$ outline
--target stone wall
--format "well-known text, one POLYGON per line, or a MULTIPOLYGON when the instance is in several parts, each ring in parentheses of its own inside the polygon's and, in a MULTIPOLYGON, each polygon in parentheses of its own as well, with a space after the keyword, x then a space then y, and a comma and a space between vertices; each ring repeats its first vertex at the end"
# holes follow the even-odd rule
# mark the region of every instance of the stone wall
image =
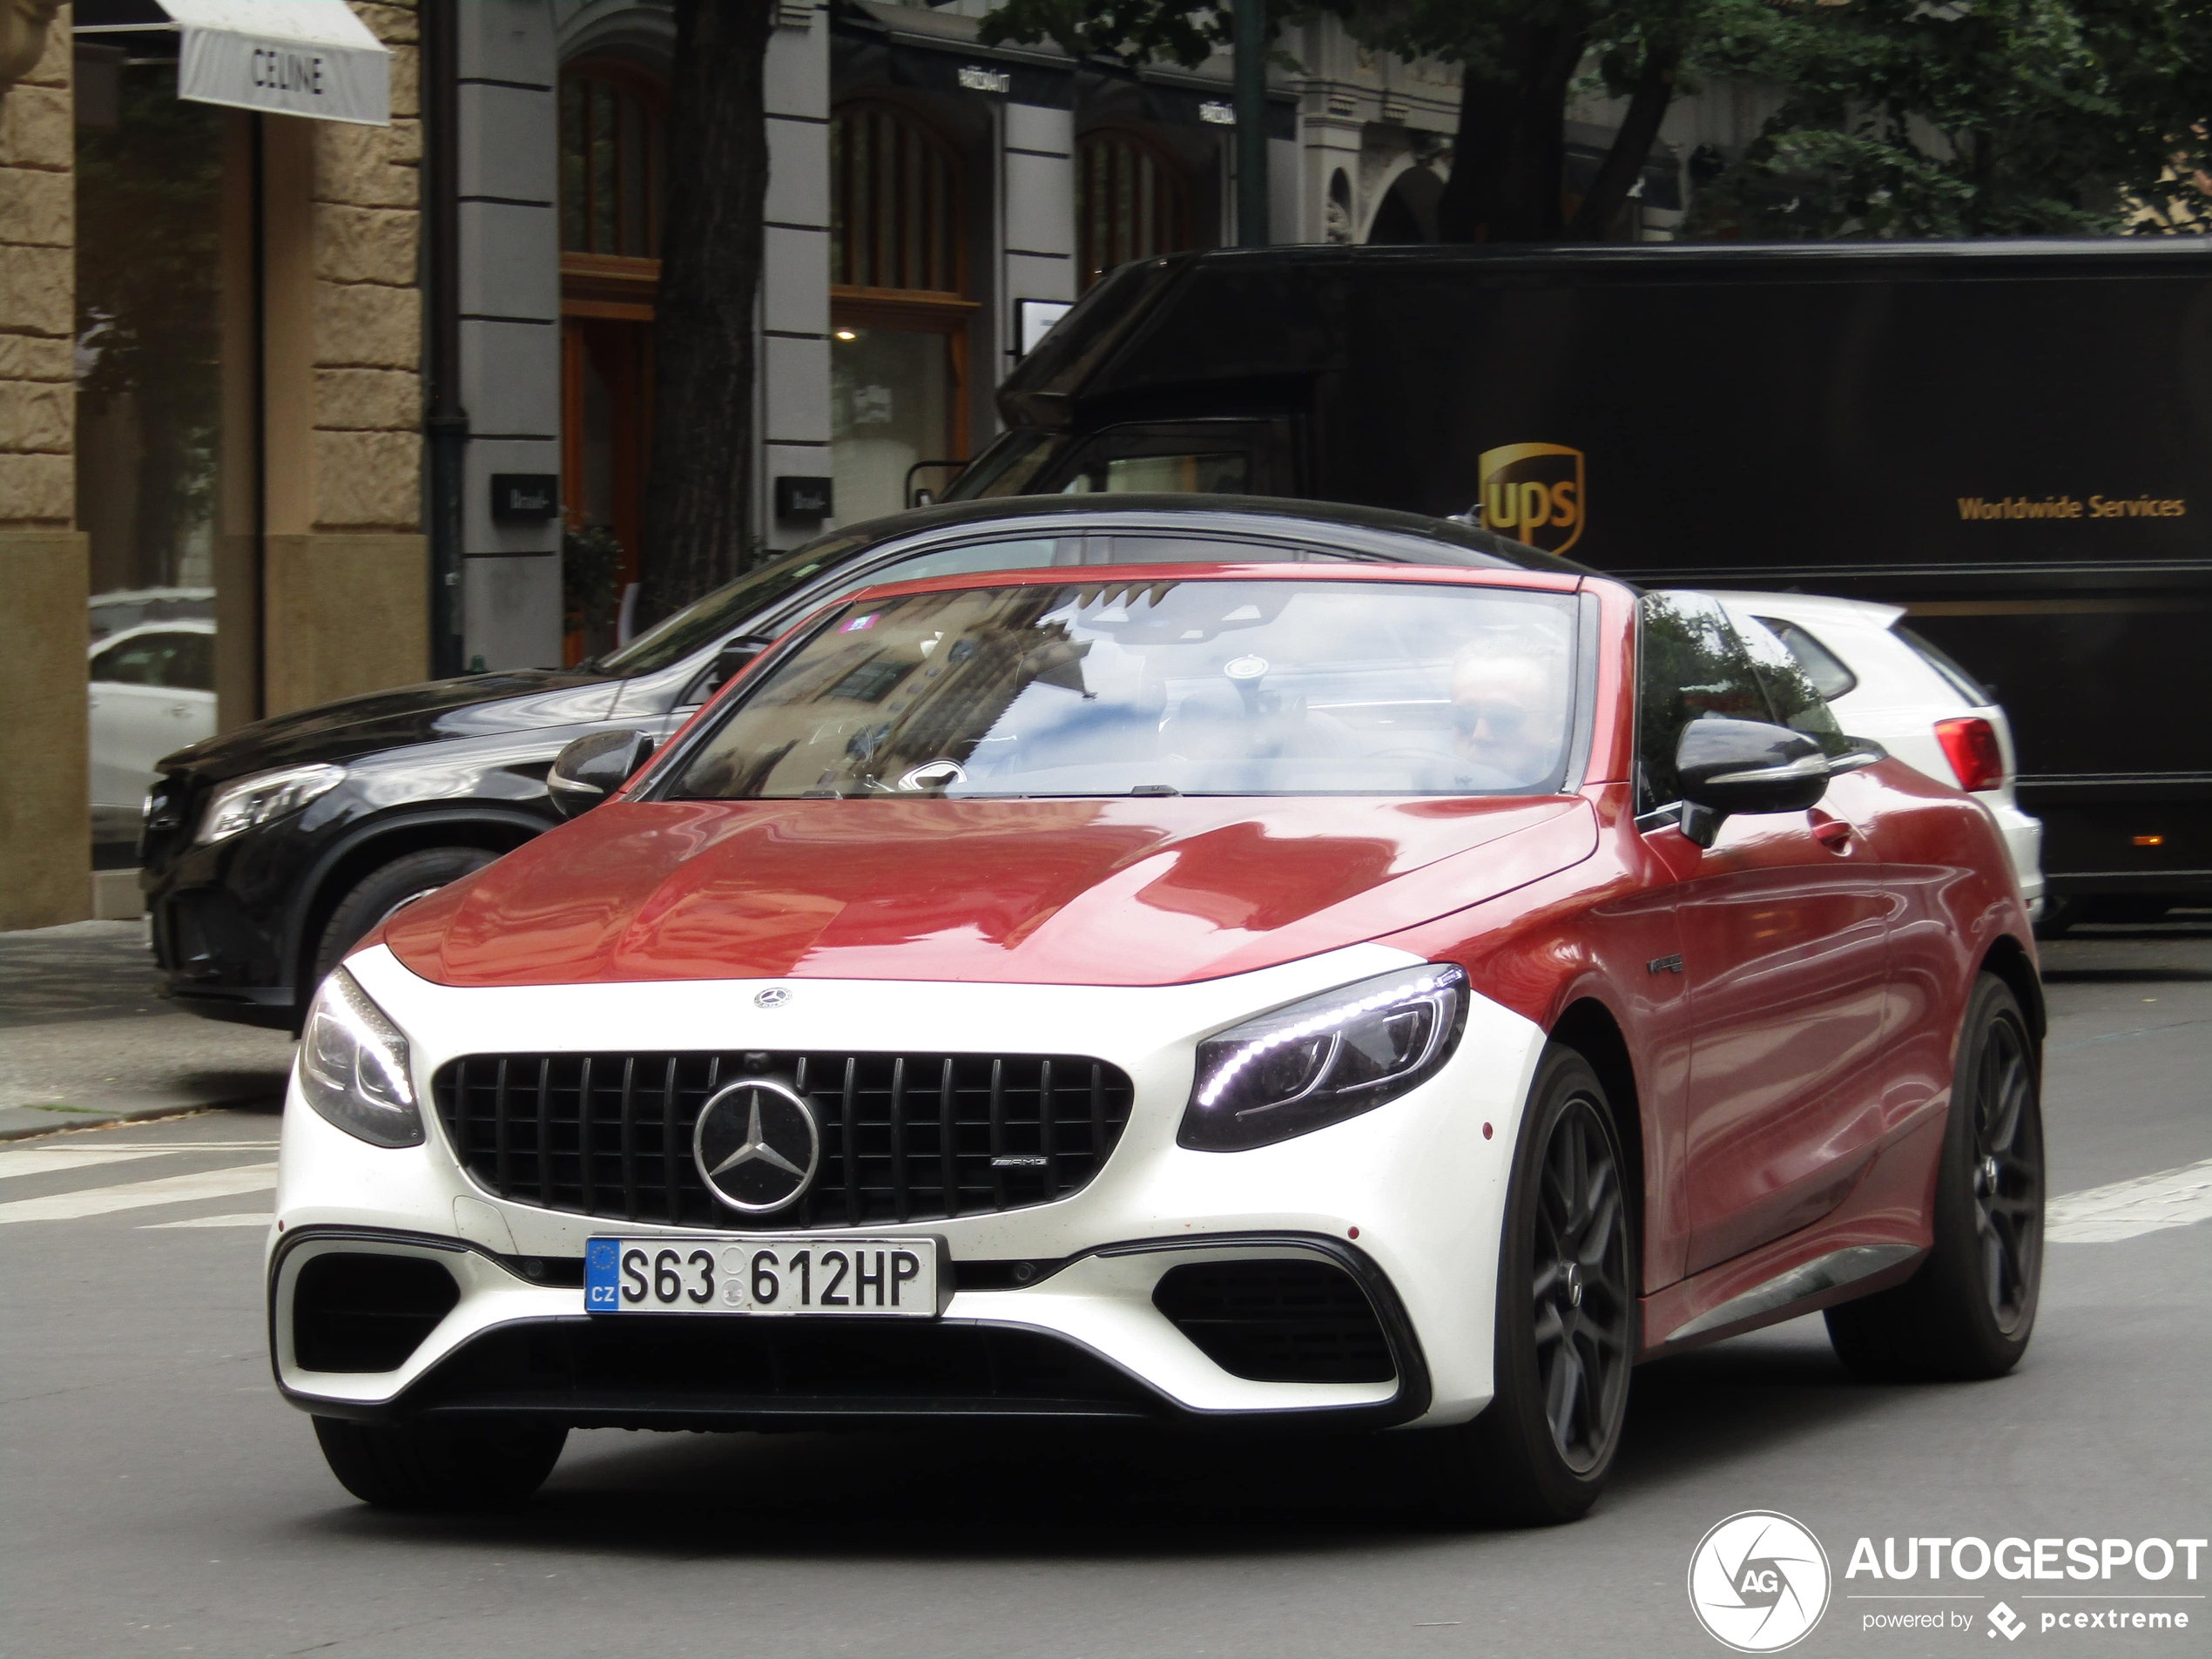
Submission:
POLYGON ((423 528, 421 205, 419 28, 415 4, 352 3, 355 11, 391 51, 391 125, 386 128, 268 117, 266 300, 268 533, 264 547, 264 712, 270 714, 422 679, 428 674, 428 562, 423 528))
POLYGON ((86 600, 89 567, 84 537, 74 529, 72 335, 74 317, 74 135, 67 11, 48 30, 45 52, 23 79, 0 92, 0 930, 49 925, 87 917, 91 897, 87 813, 86 600))
POLYGON ((24 79, 0 95, 0 527, 69 529, 74 523, 72 339, 74 333, 74 141, 70 37, 64 12, 48 30, 44 55, 24 79))
POLYGON ((311 528, 316 531, 415 531, 423 522, 421 432, 422 323, 418 254, 421 193, 418 26, 415 4, 358 3, 352 8, 391 50, 391 125, 381 128, 326 122, 315 124, 312 191, 315 347, 313 397, 314 489, 311 528))

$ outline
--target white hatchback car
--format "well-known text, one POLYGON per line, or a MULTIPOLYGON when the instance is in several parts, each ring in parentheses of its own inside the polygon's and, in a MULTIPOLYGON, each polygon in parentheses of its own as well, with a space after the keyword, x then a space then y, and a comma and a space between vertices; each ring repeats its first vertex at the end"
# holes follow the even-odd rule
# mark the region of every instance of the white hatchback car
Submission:
POLYGON ((179 617, 140 624, 93 642, 89 650, 90 800, 95 841, 129 841, 138 837, 142 804, 163 756, 214 734, 217 725, 214 664, 215 624, 211 618, 179 617))
POLYGON ((1847 732, 1878 741, 1899 759, 1926 775, 1973 794, 1990 811, 2001 832, 2031 915, 2040 915, 2045 886, 2040 862, 2042 825, 2019 807, 2015 797, 2016 753, 2007 717, 1991 693, 1950 657, 1901 624, 1906 610, 1898 606, 1835 597, 1791 593, 1721 592, 1715 595, 1735 620, 1755 619, 1777 636, 1806 671, 1847 732))

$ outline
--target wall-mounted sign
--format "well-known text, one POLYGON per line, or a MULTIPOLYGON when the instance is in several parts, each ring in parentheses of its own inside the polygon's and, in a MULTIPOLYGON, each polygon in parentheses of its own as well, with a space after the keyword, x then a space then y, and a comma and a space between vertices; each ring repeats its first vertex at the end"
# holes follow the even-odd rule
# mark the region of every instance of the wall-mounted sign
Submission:
POLYGON ((1206 100, 1198 105, 1199 118, 1202 122, 1211 125, 1234 126, 1237 123, 1235 110, 1231 104, 1217 100, 1206 100))
POLYGON ((1072 308, 1072 302, 1024 299, 1016 301, 1020 354, 1024 356, 1035 349, 1053 326, 1072 308))
POLYGON ((962 90, 984 92, 1004 96, 1012 91, 1013 78, 1009 71, 975 64, 961 64, 957 71, 958 84, 962 90))
POLYGON ((491 515, 496 523, 540 523, 555 518, 559 513, 559 479, 557 475, 517 474, 494 474, 491 478, 491 515))
POLYGON ((362 125, 389 125, 389 51, 341 0, 163 0, 160 7, 180 28, 178 93, 182 99, 362 125))
POLYGON ((819 523, 831 515, 833 500, 833 479, 820 476, 779 475, 773 480, 774 513, 779 521, 819 523))

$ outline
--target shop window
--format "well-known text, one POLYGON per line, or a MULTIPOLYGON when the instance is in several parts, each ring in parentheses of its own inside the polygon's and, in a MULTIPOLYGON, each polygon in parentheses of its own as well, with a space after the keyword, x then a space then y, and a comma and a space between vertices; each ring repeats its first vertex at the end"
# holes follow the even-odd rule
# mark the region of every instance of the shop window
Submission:
POLYGON ((909 506, 917 489, 937 488, 966 459, 968 322, 976 307, 967 294, 965 214, 960 152, 915 110, 889 100, 869 99, 840 105, 832 121, 832 467, 837 516, 846 523, 909 506))
POLYGON ((251 316, 250 172, 244 165, 245 117, 178 98, 175 64, 157 55, 158 42, 137 54, 111 44, 79 45, 80 77, 94 91, 76 111, 76 516, 89 542, 88 685, 91 840, 96 868, 132 864, 138 810, 159 757, 217 732, 218 623, 226 652, 225 725, 254 717, 253 503, 241 442, 252 429, 251 351, 236 325, 251 316))
POLYGON ((1077 144, 1076 211, 1080 284, 1086 288, 1113 267, 1126 261, 1190 249, 1195 244, 1190 180, 1184 168, 1138 134, 1117 128, 1102 128, 1082 134, 1077 144))
POLYGON ((638 258, 658 256, 664 169, 665 101, 657 83, 627 65, 585 64, 563 72, 560 99, 562 246, 565 252, 638 258))
POLYGON ((563 401, 562 469, 564 521, 564 659, 571 664, 626 642, 631 596, 639 577, 645 482, 649 476, 653 388, 652 328, 657 299, 665 181, 666 88, 658 78, 627 61, 587 60, 563 69, 561 82, 561 202, 563 401))
POLYGON ((965 289, 961 242, 963 215, 955 151, 919 117, 901 105, 868 100, 841 106, 833 118, 830 138, 833 179, 832 278, 833 287, 961 296, 965 289))

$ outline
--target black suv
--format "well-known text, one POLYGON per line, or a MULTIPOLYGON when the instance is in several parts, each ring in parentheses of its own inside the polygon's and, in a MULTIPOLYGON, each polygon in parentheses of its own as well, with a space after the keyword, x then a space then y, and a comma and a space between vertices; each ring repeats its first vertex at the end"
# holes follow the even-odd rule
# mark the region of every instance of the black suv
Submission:
POLYGON ((352 945, 401 905, 472 872, 559 821, 544 785, 554 755, 575 737, 625 728, 662 739, 779 635, 824 604, 866 586, 952 573, 1039 567, 1339 560, 1575 570, 1579 568, 1461 523, 1370 509, 1243 498, 1080 495, 957 503, 880 519, 824 537, 720 589, 611 654, 570 670, 509 671, 374 693, 267 719, 169 755, 147 799, 140 850, 156 954, 177 1004, 213 1017, 296 1029, 315 984, 352 945))

